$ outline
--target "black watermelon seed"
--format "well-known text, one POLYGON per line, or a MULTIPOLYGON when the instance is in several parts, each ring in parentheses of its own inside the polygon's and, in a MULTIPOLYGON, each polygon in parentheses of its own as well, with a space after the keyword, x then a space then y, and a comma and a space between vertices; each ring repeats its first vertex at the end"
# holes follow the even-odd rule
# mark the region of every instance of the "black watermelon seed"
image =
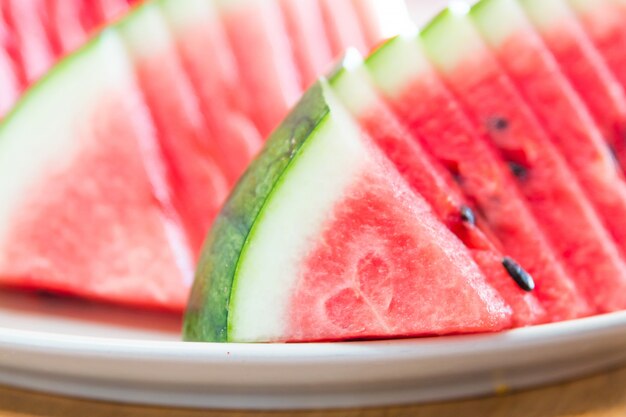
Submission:
POLYGON ((522 165, 515 162, 513 162, 509 161, 508 164, 509 168, 515 177, 520 178, 518 179, 523 179, 527 178, 528 174, 528 169, 522 165))
POLYGON ((467 223, 474 225, 476 224, 476 218, 474 213, 472 209, 466 205, 462 205, 460 209, 461 217, 462 220, 467 223))
POLYGON ((505 118, 497 116, 492 118, 490 118, 488 123, 489 127, 490 130, 495 131, 501 132, 507 130, 509 127, 509 121, 505 118))
POLYGON ((504 257, 502 263, 504 267, 508 273, 514 280, 522 290, 530 292, 535 288, 535 284, 533 279, 531 275, 520 266, 517 262, 512 259, 508 257, 504 257))
POLYGON ((619 162, 615 148, 612 145, 607 143, 607 147, 608 149, 613 162, 616 167, 619 167, 619 162))

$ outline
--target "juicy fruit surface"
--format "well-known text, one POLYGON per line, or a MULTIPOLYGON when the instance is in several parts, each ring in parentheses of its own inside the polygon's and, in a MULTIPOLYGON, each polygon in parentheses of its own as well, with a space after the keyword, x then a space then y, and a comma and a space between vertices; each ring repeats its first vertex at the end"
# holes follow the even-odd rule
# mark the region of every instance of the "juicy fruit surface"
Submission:
POLYGON ((525 31, 521 33, 514 32, 497 44, 493 44, 494 51, 499 60, 550 135, 553 142, 565 157, 581 185, 623 254, 626 246, 626 231, 620 219, 626 212, 626 182, 617 168, 599 129, 585 105, 561 73, 553 56, 549 54, 537 35, 525 31), (554 115, 559 114, 558 121, 554 115), (569 123, 561 123, 565 119, 569 123))
POLYGON ((404 187, 395 185, 379 167, 376 175, 369 172, 356 179, 345 194, 345 199, 337 203, 311 250, 303 261, 299 279, 290 303, 288 340, 323 340, 412 336, 489 331, 497 330, 503 323, 489 308, 495 306, 486 287, 483 295, 476 268, 472 269, 458 248, 459 244, 448 238, 425 204, 420 203, 398 193, 404 187))
MULTIPOLYGON (((539 288, 543 283, 555 283, 572 293, 570 281, 556 255, 541 231, 507 167, 494 151, 473 128, 469 119, 433 69, 428 66, 404 80, 405 84, 400 95, 386 97, 396 113, 405 123, 407 127, 429 152, 456 177, 460 187, 483 215, 489 228, 502 244, 503 251, 517 260, 533 277, 539 288), (456 120, 453 125, 448 120, 456 120)), ((571 311, 561 311, 557 317, 575 317, 579 315, 579 303, 573 303, 571 311)), ((550 310, 550 300, 537 292, 540 301, 550 310)))
POLYGON ((489 282, 499 293, 513 311, 513 325, 520 326, 540 323, 546 319, 546 312, 533 294, 520 288, 504 268, 503 263, 504 255, 497 249, 500 245, 481 217, 471 207, 471 203, 464 197, 461 189, 446 169, 433 158, 407 130, 375 91, 363 67, 356 70, 345 70, 332 81, 335 88, 364 130, 392 163, 410 187, 428 202, 439 220, 463 242, 489 282))
MULTIPOLYGON (((498 5, 493 1, 477 9, 476 19, 485 39, 489 41, 497 58, 520 92, 544 126, 552 142, 565 158, 616 244, 623 255, 624 227, 619 219, 626 211, 624 193, 626 184, 610 156, 599 130, 582 101, 559 70, 555 59, 548 51, 536 33, 527 30, 511 29, 503 35, 489 32, 480 22, 485 21, 490 5, 498 5), (507 48, 516 48, 515 57, 509 52, 507 48)), ((577 286, 600 311, 610 311, 622 309, 626 300, 616 295, 625 283, 623 261, 607 244, 594 246, 593 250, 587 247, 586 238, 573 233, 570 223, 560 225, 561 231, 570 232, 575 245, 562 248, 563 257, 572 267, 572 274, 577 274, 577 286), (581 267, 573 269, 577 262, 581 267), (604 258, 602 264, 596 261, 604 258)), ((523 13, 512 2, 501 1, 507 8, 508 14, 523 13)), ((553 241, 557 245, 565 243, 559 231, 555 229, 553 241)), ((558 216, 553 218, 555 227, 559 227, 558 216)), ((593 226, 581 229, 587 232, 593 232, 593 226)), ((606 240, 594 239, 598 243, 606 240)), ((538 212, 540 216, 547 213, 538 212)))
POLYGON ((625 91, 604 60, 564 0, 556 0, 551 4, 551 8, 544 7, 546 3, 535 1, 521 4, 526 6, 529 17, 534 18, 535 27, 545 43, 558 62, 559 66, 577 92, 584 101, 620 163, 622 170, 626 167, 626 144, 623 138, 626 133, 626 96, 625 91))

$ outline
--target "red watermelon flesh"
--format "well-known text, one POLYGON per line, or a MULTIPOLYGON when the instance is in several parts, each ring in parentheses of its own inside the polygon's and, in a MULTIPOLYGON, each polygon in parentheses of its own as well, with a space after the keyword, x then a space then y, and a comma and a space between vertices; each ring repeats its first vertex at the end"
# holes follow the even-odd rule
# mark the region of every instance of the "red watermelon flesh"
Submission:
POLYGON ((369 46, 364 34, 360 21, 352 0, 318 0, 323 14, 327 34, 333 55, 338 56, 344 52, 348 47, 353 47, 365 54, 369 51, 369 46))
POLYGON ((160 177, 162 165, 153 147, 153 131, 137 91, 123 71, 122 59, 110 33, 85 49, 60 71, 56 71, 29 93, 28 99, 4 122, 0 144, 1 177, 5 178, 1 187, 3 218, 11 219, 0 226, 0 284, 41 289, 138 306, 180 311, 185 306, 192 272, 192 260, 176 214, 172 209, 167 190, 160 177), (37 125, 30 122, 32 114, 40 115, 37 125), (98 101, 90 100, 99 91, 98 101), (48 135, 48 131, 57 131, 57 135, 48 135), (29 164, 19 163, 29 157, 29 164))
POLYGON ((185 306, 188 288, 187 279, 177 264, 180 253, 171 249, 171 244, 167 229, 173 227, 155 203, 151 185, 137 155, 139 149, 131 145, 137 138, 127 136, 136 122, 119 113, 121 99, 113 97, 109 100, 103 100, 97 112, 112 119, 98 118, 99 125, 110 127, 111 131, 102 130, 95 138, 108 145, 103 147, 93 143, 86 146, 64 170, 49 172, 45 179, 29 190, 33 197, 21 204, 22 214, 13 220, 13 226, 8 235, 15 243, 8 246, 0 264, 2 284, 46 290, 143 307, 155 307, 180 310, 185 306))
MULTIPOLYGON (((608 274, 620 273, 621 260, 612 240, 578 185, 575 178, 535 117, 491 56, 479 54, 473 49, 471 56, 459 63, 456 70, 444 71, 447 81, 472 117, 476 128, 487 136, 518 175, 517 184, 526 198, 533 213, 565 265, 567 270, 580 289, 588 289, 588 282, 600 282, 608 274)), ((538 286, 537 290, 551 301, 551 313, 558 317, 578 316, 590 313, 571 284, 563 282, 553 285, 538 286)))
POLYGON ((61 52, 66 53, 74 50, 84 43, 87 36, 89 22, 84 22, 84 16, 86 4, 85 0, 47 0, 47 6, 53 34, 61 52))
POLYGON ((257 103, 248 109, 250 117, 263 137, 267 136, 278 124, 301 94, 301 85, 298 71, 291 52, 285 22, 277 2, 252 2, 243 4, 226 0, 221 0, 219 5, 222 20, 238 65, 241 82, 244 88, 240 89, 240 93, 246 92, 249 103, 257 103), (263 104, 258 104, 261 99, 263 104))
POLYGON ((388 96, 389 102, 396 113, 406 124, 410 132, 421 141, 422 145, 456 177, 462 190, 486 220, 490 229, 502 243, 504 252, 516 259, 533 277, 537 285, 536 295, 547 310, 556 309, 555 300, 547 288, 559 288, 565 292, 560 295, 572 301, 569 311, 564 310, 568 306, 562 306, 554 319, 580 316, 582 311, 587 311, 586 303, 578 297, 570 279, 550 244, 534 218, 515 181, 505 164, 481 135, 476 132, 467 116, 433 69, 424 65, 423 70, 404 82, 403 93, 397 96, 388 96))
POLYGON ((623 24, 626 19, 626 9, 620 2, 611 0, 570 0, 570 3, 574 8, 581 24, 594 45, 616 77, 619 81, 623 88, 626 88, 626 57, 623 52, 626 41, 626 26, 623 24))
POLYGON ((626 229, 623 225, 623 219, 626 214, 626 181, 615 163, 599 129, 585 105, 561 72, 556 61, 533 30, 522 30, 514 33, 492 48, 500 62, 549 134, 553 142, 565 158, 599 215, 604 224, 617 243, 622 255, 626 255, 626 229))
POLYGON ((13 32, 17 43, 20 64, 27 82, 31 83, 39 78, 53 64, 55 54, 49 41, 44 20, 44 15, 47 11, 43 0, 6 0, 0 6, 3 10, 9 30, 13 32))
POLYGON ((605 139, 610 145, 621 165, 622 170, 626 169, 626 106, 626 96, 625 91, 587 35, 582 27, 564 1, 556 0, 548 3, 529 2, 525 3, 530 17, 534 19, 535 26, 547 46, 556 59, 560 68, 587 106, 601 130, 605 139))
POLYGON ((0 47, 0 91, 2 92, 0 95, 0 115, 5 114, 13 105, 19 97, 21 90, 20 84, 12 60, 5 51, 5 50, 0 47))
POLYGON ((379 17, 376 15, 377 11, 372 5, 372 2, 368 0, 364 0, 360 1, 354 1, 353 3, 361 24, 366 41, 369 45, 374 45, 383 38, 379 17))
POLYGON ((456 259, 455 268, 450 267, 451 258, 443 254, 442 248, 460 247, 460 242, 444 242, 447 230, 435 220, 425 202, 410 192, 397 176, 375 167, 355 180, 341 201, 336 204, 314 245, 303 260, 299 279, 291 299, 289 313, 290 321, 286 336, 289 341, 337 340, 388 337, 417 336, 450 333, 486 332, 501 329, 508 324, 504 317, 505 306, 492 296, 492 292, 479 278, 478 268, 464 268, 460 259, 456 259), (428 259, 428 262, 415 262, 416 259, 428 259))
MULTIPOLYGON (((486 234, 482 231, 489 227, 479 218, 464 218, 464 211, 470 210, 470 205, 448 172, 423 149, 419 143, 402 125, 387 105, 373 93, 369 94, 364 92, 369 86, 358 83, 345 89, 339 84, 339 96, 345 98, 344 102, 351 101, 349 88, 357 88, 361 91, 355 95, 359 102, 353 110, 361 126, 394 165, 409 186, 429 203, 438 219, 463 242, 482 271, 491 286, 495 288, 503 299, 513 309, 513 326, 522 326, 540 323, 546 320, 546 312, 534 295, 521 289, 506 271, 503 265, 504 256, 497 247, 499 243, 488 237, 491 233, 488 229, 486 234), (362 97, 367 94, 367 100, 362 97)), ((345 75, 353 81, 362 74, 352 72, 345 75)))
POLYGON ((262 138, 253 122, 246 116, 249 106, 241 90, 239 71, 225 32, 210 3, 203 0, 187 0, 184 5, 177 2, 165 2, 161 4, 172 31, 183 66, 195 91, 201 111, 204 116, 210 135, 202 145, 208 149, 210 153, 217 156, 216 160, 230 185, 234 185, 262 144, 262 138))
POLYGON ((175 207, 183 220, 188 237, 195 253, 199 254, 201 246, 214 218, 227 195, 230 187, 216 162, 220 155, 212 154, 204 145, 214 140, 207 128, 192 86, 177 55, 175 43, 157 6, 147 5, 135 11, 125 23, 121 23, 118 27, 129 49, 140 86, 155 124, 160 145, 168 170, 168 181, 175 199, 175 207), (145 42, 147 36, 150 40, 149 44, 145 42), (163 86, 167 86, 166 93, 163 86))
POLYGON ((328 66, 332 61, 332 54, 325 29, 323 16, 318 5, 318 0, 281 0, 280 4, 285 18, 286 25, 292 45, 292 49, 301 77, 301 88, 308 88, 318 77, 326 71, 328 66))
POLYGON ((94 4, 95 15, 97 16, 97 21, 101 23, 110 22, 122 16, 129 8, 129 7, 140 1, 112 0, 92 0, 94 4))

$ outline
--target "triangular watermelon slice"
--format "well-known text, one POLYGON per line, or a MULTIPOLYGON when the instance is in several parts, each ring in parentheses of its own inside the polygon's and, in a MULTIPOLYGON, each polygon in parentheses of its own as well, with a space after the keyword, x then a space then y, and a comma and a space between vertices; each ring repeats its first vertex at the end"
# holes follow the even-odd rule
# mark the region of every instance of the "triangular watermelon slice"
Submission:
POLYGON ((120 38, 114 31, 108 29, 77 54, 67 59, 30 92, 4 121, 0 135, 0 284, 37 288, 133 305, 179 310, 186 304, 192 257, 162 176, 162 162, 155 151, 153 131, 134 80, 133 71, 120 38))
POLYGON ((565 0, 552 0, 547 2, 542 0, 527 0, 520 3, 524 7, 527 14, 562 70, 587 106, 619 161, 623 172, 626 168, 626 93, 578 21, 565 0))
MULTIPOLYGON (((460 187, 486 219, 490 229, 502 243, 504 252, 513 257, 531 273, 537 285, 536 294, 554 320, 578 317, 589 313, 589 308, 576 289, 554 250, 538 224, 507 166, 494 149, 474 127, 469 118, 428 61, 418 38, 405 38, 399 37, 384 45, 368 58, 368 66, 378 87, 401 120, 426 149, 456 177, 460 187)), ((455 51, 448 49, 442 49, 452 59, 455 51)))
POLYGON ((414 193, 347 115, 323 84, 316 84, 274 134, 260 156, 250 168, 229 199, 208 239, 204 256, 200 265, 185 320, 185 338, 189 340, 258 342, 265 341, 303 341, 392 337, 500 330, 511 320, 507 307, 487 283, 465 248, 435 217, 423 199, 414 193))
POLYGON ((566 159, 606 227, 617 243, 622 255, 626 255, 626 229, 623 224, 623 219, 626 214, 626 182, 590 112, 560 70, 555 58, 549 52, 535 31, 529 26, 519 5, 513 0, 488 0, 473 9, 472 16, 486 41, 527 102, 540 120, 556 146, 566 159), (491 25, 495 18, 506 21, 507 25, 491 25))
POLYGON ((396 167, 409 186, 429 203, 439 220, 464 243, 489 282, 513 310, 513 325, 518 326, 536 324, 546 320, 546 312, 532 292, 535 283, 529 282, 529 287, 524 287, 525 283, 516 283, 515 278, 510 275, 507 265, 513 265, 514 261, 503 255, 497 247, 500 243, 487 236, 492 235, 484 221, 472 208, 459 187, 445 168, 431 157, 401 123, 375 90, 372 82, 355 50, 346 57, 346 64, 330 81, 337 96, 358 121, 363 129, 396 167))
MULTIPOLYGON (((476 129, 485 134, 507 162, 516 175, 519 188, 530 203, 530 208, 577 285, 586 292, 591 282, 601 282, 608 275, 621 274, 622 263, 615 245, 580 188, 575 177, 532 112, 470 24, 450 13, 441 16, 429 26, 425 43, 432 60, 473 119, 476 129), (453 54, 449 53, 462 38, 466 47, 453 54)), ((575 302, 566 299, 564 289, 555 286, 546 288, 551 299, 567 311, 575 302)), ((593 300, 588 293, 588 300, 593 300)))

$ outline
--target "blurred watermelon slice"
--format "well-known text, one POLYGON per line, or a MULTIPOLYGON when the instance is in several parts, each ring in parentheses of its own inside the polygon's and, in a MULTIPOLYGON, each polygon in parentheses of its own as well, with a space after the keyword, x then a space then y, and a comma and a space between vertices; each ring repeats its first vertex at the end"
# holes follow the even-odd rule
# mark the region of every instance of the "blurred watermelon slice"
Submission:
POLYGON ((29 92, 16 109, 5 119, 0 130, 0 215, 0 284, 36 288, 141 306, 179 310, 185 305, 192 264, 192 257, 172 204, 168 189, 162 178, 162 164, 154 148, 153 130, 134 81, 133 72, 121 41, 115 32, 109 29, 76 54, 65 61, 29 92))

